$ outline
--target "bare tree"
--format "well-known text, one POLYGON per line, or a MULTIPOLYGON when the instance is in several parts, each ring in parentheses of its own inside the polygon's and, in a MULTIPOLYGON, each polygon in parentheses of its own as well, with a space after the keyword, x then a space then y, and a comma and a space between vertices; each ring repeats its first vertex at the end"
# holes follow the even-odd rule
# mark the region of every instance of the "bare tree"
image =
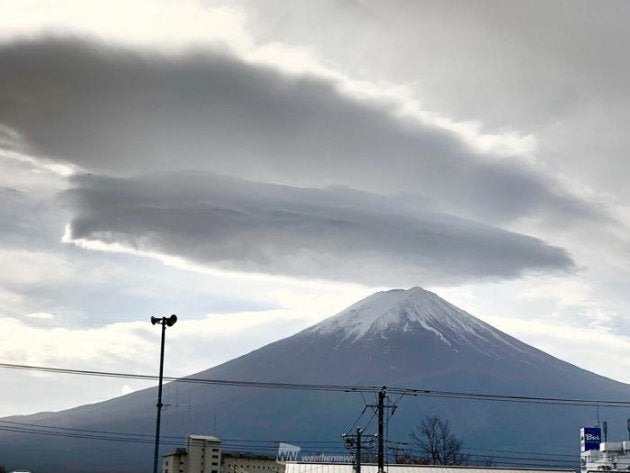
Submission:
POLYGON ((410 434, 416 446, 421 453, 420 461, 435 465, 463 465, 468 463, 468 457, 461 452, 462 446, 462 441, 455 436, 451 431, 448 421, 443 419, 436 415, 425 417, 420 425, 414 428, 410 434))

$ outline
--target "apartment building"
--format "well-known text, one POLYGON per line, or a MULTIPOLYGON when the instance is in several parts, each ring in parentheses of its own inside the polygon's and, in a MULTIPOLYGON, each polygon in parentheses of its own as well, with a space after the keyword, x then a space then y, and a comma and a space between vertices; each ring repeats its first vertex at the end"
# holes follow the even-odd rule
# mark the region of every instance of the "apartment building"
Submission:
POLYGON ((221 441, 217 438, 212 436, 194 435, 188 435, 186 442, 186 448, 178 448, 172 453, 163 457, 163 473, 221 473, 221 441))

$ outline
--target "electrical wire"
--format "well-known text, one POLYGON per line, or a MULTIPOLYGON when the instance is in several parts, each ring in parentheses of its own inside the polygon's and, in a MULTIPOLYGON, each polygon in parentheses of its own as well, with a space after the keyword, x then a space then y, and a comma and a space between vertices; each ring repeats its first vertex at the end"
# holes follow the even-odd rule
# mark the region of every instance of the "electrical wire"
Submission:
MULTIPOLYGON (((120 438, 124 437, 130 440, 148 441, 153 443, 153 434, 109 431, 63 427, 13 421, 0 420, 0 429, 10 429, 14 431, 34 431, 53 434, 55 435, 59 433, 74 435, 102 436, 104 438, 120 438)), ((315 448, 319 450, 331 450, 333 445, 338 445, 340 441, 317 441, 298 439, 283 440, 239 439, 227 438, 222 440, 222 444, 226 446, 247 448, 256 447, 260 449, 275 450, 278 444, 283 441, 302 444, 311 444, 310 448, 315 448)), ((560 456, 574 458, 574 455, 558 453, 547 453, 506 450, 478 449, 471 448, 462 450, 468 451, 487 452, 494 454, 507 454, 534 455, 559 457, 560 456)), ((408 443, 390 440, 386 440, 386 444, 402 445, 399 449, 409 451, 420 451, 408 443)), ((181 438, 176 436, 162 435, 160 439, 174 443, 180 443, 181 438)), ((488 454, 470 454, 477 456, 488 456, 488 454)))
MULTIPOLYGON (((403 387, 388 387, 386 392, 399 395, 397 402, 405 396, 418 397, 426 397, 501 402, 587 406, 630 407, 630 401, 601 400, 551 397, 506 395, 448 391, 403 387)), ((59 427, 0 420, 0 431, 15 433, 129 443, 149 444, 154 442, 151 434, 128 433, 59 427)), ((186 377, 182 378, 164 377, 163 379, 170 382, 258 388, 335 392, 358 392, 365 399, 364 394, 379 392, 383 386, 362 386, 352 385, 288 383, 232 380, 186 377)), ((561 463, 575 465, 576 461, 558 459, 559 456, 569 457, 571 455, 534 452, 510 451, 498 451, 478 449, 466 449, 467 452, 474 451, 491 452, 492 461, 502 464, 541 466, 546 462, 561 463)), ((151 381, 157 380, 158 376, 150 375, 90 370, 82 370, 20 364, 0 363, 0 368, 35 371, 63 374, 132 379, 151 381)), ((251 451, 266 452, 275 452, 278 448, 271 444, 278 442, 271 440, 224 439, 225 448, 245 448, 251 451)), ((294 444, 311 442, 311 447, 326 453, 345 453, 333 446, 333 442, 299 441, 293 440, 294 444)), ((162 443, 166 445, 182 446, 183 442, 177 437, 162 436, 162 443)), ((466 453, 472 458, 488 458, 488 454, 466 453)), ((356 426, 366 411, 367 405, 352 426, 356 426)), ((363 430, 368 428, 376 415, 375 410, 363 430)), ((391 418, 388 412, 387 421, 391 418)), ((417 450, 406 448, 412 452, 417 450)))
POLYGON ((364 407, 361 412, 361 413, 355 421, 347 432, 351 434, 358 423, 365 413, 368 407, 367 405, 364 405, 364 407))
MULTIPOLYGON (((528 456, 495 455, 487 455, 471 453, 466 453, 466 449, 462 450, 467 456, 480 458, 484 459, 489 457, 493 460, 507 459, 508 460, 523 460, 539 462, 572 464, 573 465, 580 462, 577 456, 573 456, 573 460, 567 459, 553 459, 546 457, 542 458, 538 458, 532 455, 541 455, 537 452, 526 453, 528 456)), ((416 448, 406 449, 407 452, 419 454, 425 453, 424 450, 416 448)))
MULTIPOLYGON (((151 434, 115 432, 61 427, 11 421, 0 421, 0 431, 60 437, 66 437, 79 439, 108 441, 131 444, 152 444, 153 440, 151 434)), ((542 467, 550 465, 574 466, 578 461, 547 458, 551 456, 568 456, 564 454, 548 454, 537 452, 524 452, 520 451, 513 453, 528 456, 496 455, 491 455, 490 460, 497 464, 542 467)), ((272 454, 277 452, 277 446, 271 444, 278 442, 271 440, 227 439, 221 443, 224 450, 246 448, 249 452, 272 454)), ((314 441, 311 443, 323 445, 313 445, 318 452, 333 455, 346 453, 337 447, 333 447, 331 444, 340 442, 324 441, 314 441)), ((162 444, 178 447, 184 444, 180 438, 172 436, 162 436, 162 444)), ((471 457, 483 460, 488 459, 489 455, 483 454, 466 453, 471 457)), ((407 446, 406 442, 387 441, 387 443, 407 446)), ((420 450, 413 448, 405 448, 405 452, 420 452, 420 450)), ((294 443, 302 443, 305 441, 295 440, 288 440, 294 443)), ((491 451, 501 453, 510 453, 510 451, 491 451)), ((485 451, 478 448, 476 451, 485 451)))
MULTIPOLYGON (((582 406, 630 407, 630 401, 555 397, 512 395, 434 390, 429 389, 405 387, 387 387, 387 393, 416 397, 428 397, 485 401, 539 404, 582 406)), ((166 381, 184 383, 231 386, 238 387, 336 392, 376 393, 383 388, 381 386, 340 385, 334 384, 317 384, 230 380, 220 379, 185 377, 181 378, 171 377, 162 377, 166 381)), ((153 375, 61 368, 20 364, 0 363, 0 368, 35 371, 64 374, 131 379, 137 379, 149 381, 158 380, 158 376, 153 375)))

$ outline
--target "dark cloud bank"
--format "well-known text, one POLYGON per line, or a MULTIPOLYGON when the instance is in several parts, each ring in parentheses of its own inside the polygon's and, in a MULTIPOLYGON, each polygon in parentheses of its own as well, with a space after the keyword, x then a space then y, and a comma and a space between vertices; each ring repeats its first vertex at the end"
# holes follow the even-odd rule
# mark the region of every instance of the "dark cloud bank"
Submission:
POLYGON ((53 158, 73 162, 88 171, 121 176, 144 172, 146 168, 163 171, 197 169, 253 180, 310 187, 342 185, 370 192, 409 192, 431 198, 435 208, 490 223, 507 222, 526 216, 582 216, 594 213, 589 205, 567 193, 556 183, 515 159, 491 160, 473 151, 454 133, 429 124, 405 123, 384 106, 354 99, 339 93, 333 82, 308 75, 288 76, 268 68, 242 62, 224 53, 209 51, 171 56, 126 51, 74 40, 50 39, 0 46, 0 123, 20 131, 36 150, 53 158))
POLYGON ((208 51, 168 57, 117 49, 74 40, 40 40, 0 46, 0 125, 18 131, 31 149, 51 159, 72 163, 93 174, 76 178, 71 196, 75 215, 71 225, 72 237, 98 240, 178 256, 223 269, 389 285, 439 284, 517 277, 527 271, 570 270, 574 265, 566 252, 535 238, 513 233, 492 226, 534 216, 581 218, 596 213, 591 205, 571 196, 555 183, 514 159, 490 160, 472 150, 455 134, 435 126, 404 122, 383 105, 356 100, 340 93, 332 82, 304 75, 288 76, 268 68, 245 63, 223 53, 208 51))
POLYGON ((378 196, 345 189, 303 189, 256 183, 214 175, 171 174, 164 176, 147 176, 135 178, 112 178, 84 176, 75 179, 75 187, 69 195, 78 213, 71 225, 71 238, 82 238, 122 244, 141 250, 156 251, 225 269, 358 282, 375 285, 407 285, 421 283, 447 283, 516 277, 528 270, 550 271, 571 269, 573 263, 563 250, 545 244, 537 239, 427 211, 407 196, 378 196))

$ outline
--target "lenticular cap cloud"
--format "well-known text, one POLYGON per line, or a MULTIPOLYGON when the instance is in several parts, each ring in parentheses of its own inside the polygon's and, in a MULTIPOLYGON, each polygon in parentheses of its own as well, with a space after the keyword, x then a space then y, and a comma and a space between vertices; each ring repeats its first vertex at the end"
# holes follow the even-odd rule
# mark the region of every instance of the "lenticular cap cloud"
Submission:
POLYGON ((525 217, 591 217, 599 212, 593 206, 566 191, 561 185, 515 158, 497 159, 473 150, 459 134, 429 121, 405 119, 396 114, 396 104, 357 98, 343 92, 334 79, 310 74, 288 74, 211 49, 175 55, 161 55, 78 40, 46 38, 0 45, 0 125, 16 130, 37 153, 82 167, 86 171, 123 177, 143 172, 148 168, 162 172, 192 169, 221 173, 247 179, 306 187, 337 185, 378 193, 407 192, 431 198, 436 209, 489 223, 510 223, 525 217))
POLYGON ((409 202, 412 197, 404 195, 383 196, 340 188, 308 189, 258 183, 212 174, 172 173, 124 178, 84 175, 73 178, 75 187, 67 194, 76 212, 67 238, 71 241, 94 241, 118 245, 148 253, 176 256, 211 268, 297 277, 357 282, 374 285, 453 284, 478 280, 493 280, 518 277, 529 271, 550 272, 571 270, 573 262, 563 249, 549 245, 538 239, 427 210, 421 202, 409 202))

